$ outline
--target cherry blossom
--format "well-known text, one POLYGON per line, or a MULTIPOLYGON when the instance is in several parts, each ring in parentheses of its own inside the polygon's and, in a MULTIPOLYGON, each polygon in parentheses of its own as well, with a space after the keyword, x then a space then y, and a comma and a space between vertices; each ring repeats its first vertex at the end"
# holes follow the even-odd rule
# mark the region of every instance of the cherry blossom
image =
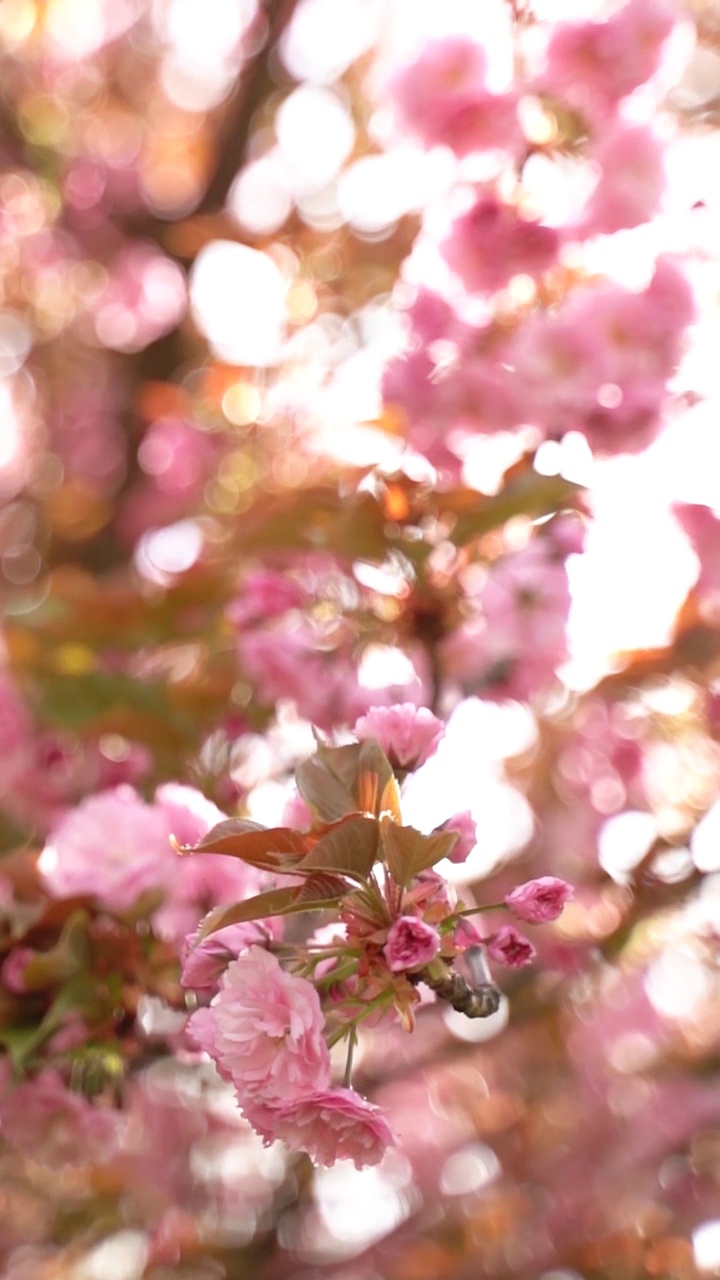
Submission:
POLYGON ((225 1078, 232 1080, 241 1097, 255 1098, 264 1103, 279 1104, 290 1103, 329 1082, 329 1055, 323 1036, 323 1018, 317 993, 311 984, 282 970, 276 958, 261 947, 254 945, 229 964, 222 978, 219 990, 210 1007, 193 1015, 188 1024, 188 1032, 215 1061, 225 1078))

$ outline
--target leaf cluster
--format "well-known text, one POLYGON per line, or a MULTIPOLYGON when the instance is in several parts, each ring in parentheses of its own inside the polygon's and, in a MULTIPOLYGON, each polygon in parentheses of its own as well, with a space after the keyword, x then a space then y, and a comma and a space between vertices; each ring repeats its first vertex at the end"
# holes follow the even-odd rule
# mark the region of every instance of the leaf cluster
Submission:
POLYGON ((209 913, 198 932, 199 941, 227 926, 269 917, 325 909, 337 909, 353 889, 369 887, 376 862, 383 865, 386 877, 402 892, 413 878, 449 854, 459 837, 454 832, 435 832, 428 836, 401 822, 398 782, 377 740, 371 740, 334 747, 318 742, 316 753, 300 766, 296 775, 298 790, 311 809, 315 820, 311 829, 305 832, 286 827, 268 828, 247 819, 231 819, 218 824, 196 845, 182 848, 181 853, 191 855, 206 853, 229 855, 272 875, 294 877, 299 883, 268 890, 230 906, 223 906, 209 913))

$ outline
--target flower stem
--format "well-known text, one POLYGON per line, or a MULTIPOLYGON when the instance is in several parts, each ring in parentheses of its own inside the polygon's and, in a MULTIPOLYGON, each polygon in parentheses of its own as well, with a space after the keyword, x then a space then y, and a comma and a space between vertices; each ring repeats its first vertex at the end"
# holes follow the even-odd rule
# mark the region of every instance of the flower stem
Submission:
POLYGON ((352 1070, 352 1065, 354 1050, 357 1040, 357 1031, 353 1026, 348 1037, 348 1044, 345 1071, 343 1079, 343 1087, 347 1088, 351 1088, 352 1070))

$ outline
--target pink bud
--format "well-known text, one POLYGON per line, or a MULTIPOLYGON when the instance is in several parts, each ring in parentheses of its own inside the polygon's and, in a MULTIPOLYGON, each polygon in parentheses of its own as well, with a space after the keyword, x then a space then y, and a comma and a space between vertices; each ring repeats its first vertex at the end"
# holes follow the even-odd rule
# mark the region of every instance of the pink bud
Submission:
POLYGON ((27 966, 36 953, 30 948, 23 946, 16 948, 9 953, 2 966, 0 974, 4 987, 13 994, 24 994, 27 990, 24 974, 27 966))
POLYGON ((447 856, 449 861, 459 864, 463 863, 477 843, 477 828, 470 811, 462 811, 444 822, 437 830, 445 832, 457 833, 459 837, 454 847, 447 856))
POLYGON ((432 960, 439 950, 440 939, 436 930, 415 916, 404 916, 397 919, 391 928, 384 949, 384 953, 390 969, 395 972, 420 968, 432 960))
POLYGON ((517 932, 513 926, 503 926, 484 941, 489 955, 494 961, 509 967, 522 967, 531 963, 536 955, 535 949, 530 942, 517 932))
POLYGON ((541 923, 553 921, 559 917, 566 903, 572 899, 574 891, 571 885, 559 878, 546 876, 525 883, 517 887, 505 897, 506 904, 518 918, 527 923, 541 923))

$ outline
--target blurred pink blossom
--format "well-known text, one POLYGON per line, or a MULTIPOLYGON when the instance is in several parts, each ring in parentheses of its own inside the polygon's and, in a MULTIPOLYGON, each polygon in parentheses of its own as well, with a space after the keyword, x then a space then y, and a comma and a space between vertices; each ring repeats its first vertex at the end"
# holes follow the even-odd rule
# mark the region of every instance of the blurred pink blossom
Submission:
POLYGON ((583 235, 611 234, 620 230, 632 228, 649 221, 658 212, 665 186, 664 144, 655 130, 647 126, 622 126, 602 135, 597 146, 589 152, 588 160, 600 166, 600 178, 581 219, 578 230, 583 235))
POLYGON ((700 504, 675 503, 672 509, 684 532, 691 542, 700 562, 699 572, 697 580, 697 589, 701 594, 720 592, 720 520, 707 506, 700 504))
POLYGON ((454 832, 458 834, 458 840, 453 848, 447 856, 449 861, 459 864, 464 862, 477 843, 477 826, 469 810, 460 812, 444 822, 437 830, 447 832, 454 832))
POLYGON ((31 1153, 33 1160, 54 1168, 70 1165, 102 1163, 112 1159, 120 1136, 120 1118, 118 1113, 91 1103, 81 1096, 68 1090, 56 1072, 44 1071, 34 1079, 28 1079, 8 1091, 0 1102, 0 1132, 8 1143, 25 1153, 31 1153))
POLYGON ((24 975, 28 963, 32 960, 36 953, 32 948, 24 946, 17 946, 10 951, 3 962, 0 971, 0 978, 4 987, 13 994, 24 994, 27 990, 24 975))
POLYGON ((240 630, 249 624, 261 622, 291 609, 301 607, 306 601, 306 593, 299 584, 283 574, 264 569, 251 572, 245 577, 238 599, 228 607, 228 617, 232 624, 240 630))
POLYGON ((404 129, 418 137, 426 146, 446 145, 460 156, 487 149, 516 149, 521 137, 517 116, 517 97, 512 93, 491 93, 486 86, 487 56, 483 47, 472 39, 460 35, 447 37, 427 43, 416 59, 399 69, 389 87, 390 98, 394 103, 399 123, 404 129))
POLYGON ((493 292, 501 288, 517 274, 537 276, 549 269, 556 260, 561 237, 557 230, 520 214, 516 208, 502 201, 492 192, 481 193, 472 207, 453 222, 448 235, 441 243, 440 249, 448 265, 459 276, 467 292, 493 292))
POLYGON ((631 0, 607 20, 559 23, 554 28, 548 45, 546 66, 539 83, 542 90, 588 114, 593 121, 599 123, 614 112, 621 101, 653 76, 660 66, 664 45, 674 28, 679 15, 674 5, 665 0, 631 0))
POLYGON ((557 667, 567 656, 566 627, 570 604, 568 581, 564 562, 556 557, 553 544, 538 536, 520 550, 502 558, 493 564, 479 601, 483 612, 465 622, 443 642, 441 649, 446 670, 471 688, 481 688, 484 695, 527 699, 551 683, 557 667))
POLYGON ((101 345, 118 351, 133 352, 141 350, 170 330, 179 322, 186 308, 186 284, 184 274, 175 262, 158 251, 154 246, 135 241, 120 248, 109 265, 107 282, 92 305, 96 337, 101 345))
POLYGON ((55 897, 93 896, 111 911, 124 911, 134 906, 143 893, 168 890, 172 885, 177 874, 177 860, 168 840, 167 821, 161 812, 144 803, 131 786, 124 785, 88 798, 64 817, 52 832, 41 855, 39 865, 48 891, 55 897))

